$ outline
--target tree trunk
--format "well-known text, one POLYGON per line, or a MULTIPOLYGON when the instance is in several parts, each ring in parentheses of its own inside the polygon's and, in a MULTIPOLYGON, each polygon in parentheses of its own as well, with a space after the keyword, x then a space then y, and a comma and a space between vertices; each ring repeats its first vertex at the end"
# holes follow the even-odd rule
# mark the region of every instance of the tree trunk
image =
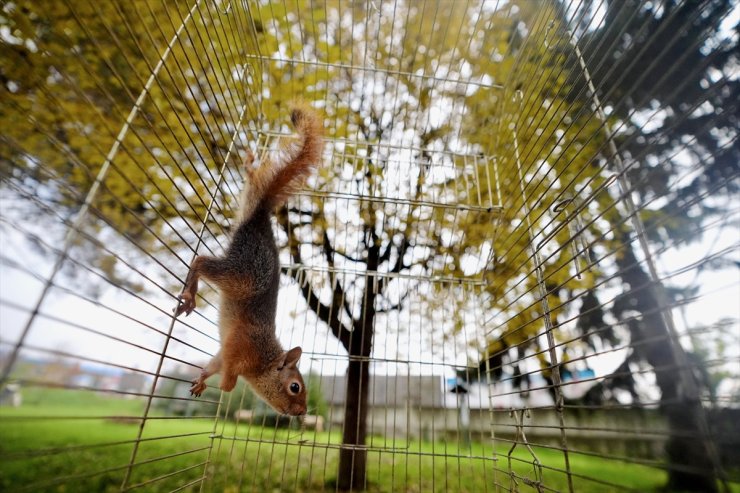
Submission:
POLYGON ((337 484, 340 490, 361 490, 365 488, 367 451, 349 447, 356 446, 365 446, 367 427, 366 423, 369 382, 369 361, 363 357, 361 360, 350 360, 347 375, 347 379, 343 436, 342 442, 343 446, 340 450, 337 484), (344 445, 350 445, 346 449, 344 445))
POLYGON ((717 482, 708 453, 705 449, 697 424, 700 402, 693 403, 686 401, 682 401, 670 406, 663 406, 663 412, 667 416, 670 430, 672 433, 666 445, 666 451, 669 464, 677 469, 670 468, 666 491, 691 491, 712 493, 718 491, 717 482), (678 469, 683 467, 689 468, 688 470, 678 469), (697 469, 701 469, 700 473, 697 469))
MULTIPOLYGON (((343 438, 343 446, 340 450, 340 457, 337 484, 340 490, 364 490, 366 482, 366 469, 367 451, 364 450, 367 428, 366 420, 368 407, 370 357, 372 350, 374 331, 374 320, 376 313, 375 303, 377 285, 373 277, 367 276, 360 311, 363 315, 362 319, 356 320, 348 344, 349 362, 347 378, 343 438)), ((376 271, 379 265, 380 251, 379 243, 371 228, 367 228, 373 240, 368 246, 367 267, 369 271, 376 271)))
POLYGON ((626 298, 627 304, 625 308, 640 311, 643 319, 629 324, 633 339, 632 343, 641 356, 655 369, 656 381, 661 391, 661 410, 668 420, 670 434, 666 447, 667 460, 670 466, 668 470, 668 491, 696 491, 713 493, 718 491, 716 473, 708 451, 705 446, 707 437, 702 436, 700 424, 701 402, 682 391, 682 379, 694 377, 690 368, 678 368, 671 347, 671 335, 658 307, 658 297, 651 279, 641 268, 630 245, 626 242, 624 255, 616 257, 622 280, 631 286, 626 298))

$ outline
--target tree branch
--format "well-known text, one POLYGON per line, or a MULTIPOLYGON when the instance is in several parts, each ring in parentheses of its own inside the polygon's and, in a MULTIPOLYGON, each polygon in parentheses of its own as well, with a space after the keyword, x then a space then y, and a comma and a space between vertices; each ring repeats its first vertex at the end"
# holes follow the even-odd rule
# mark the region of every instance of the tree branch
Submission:
POLYGON ((323 249, 327 261, 332 270, 329 271, 329 279, 332 286, 333 296, 333 306, 337 307, 341 306, 349 317, 353 319, 352 313, 346 301, 345 292, 339 282, 335 269, 334 258, 333 256, 336 251, 331 244, 327 233, 324 229, 323 234, 323 249))
POLYGON ((376 313, 386 313, 397 310, 401 309, 403 305, 405 300, 410 296, 410 290, 407 290, 399 299, 398 303, 392 304, 388 306, 381 309, 376 310, 376 313))
POLYGON ((299 284, 303 296, 311 310, 317 315, 317 317, 329 326, 333 334, 342 344, 345 349, 349 351, 350 347, 351 331, 342 323, 337 314, 339 310, 335 310, 321 302, 314 292, 308 279, 304 278, 302 283, 297 270, 291 270, 290 274, 299 284))
MULTIPOLYGON (((338 310, 334 310, 329 306, 321 302, 307 278, 301 279, 299 271, 292 269, 283 269, 283 272, 294 278, 298 283, 303 296, 309 307, 317 316, 322 321, 328 325, 333 334, 349 352, 350 345, 350 339, 351 331, 341 321, 338 315, 338 310)), ((298 239, 295 237, 294 228, 289 224, 287 210, 281 207, 277 214, 278 222, 284 230, 288 238, 288 247, 293 263, 300 266, 302 262, 298 239)), ((333 283, 335 287, 335 296, 337 283, 333 283)))

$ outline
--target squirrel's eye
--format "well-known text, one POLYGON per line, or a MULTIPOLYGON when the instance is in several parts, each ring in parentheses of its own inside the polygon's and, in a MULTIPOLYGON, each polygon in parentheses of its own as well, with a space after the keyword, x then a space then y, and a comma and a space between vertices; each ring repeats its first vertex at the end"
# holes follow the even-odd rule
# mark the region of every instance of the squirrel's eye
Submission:
POLYGON ((300 391, 300 384, 296 382, 292 382, 289 388, 292 394, 298 394, 300 391))

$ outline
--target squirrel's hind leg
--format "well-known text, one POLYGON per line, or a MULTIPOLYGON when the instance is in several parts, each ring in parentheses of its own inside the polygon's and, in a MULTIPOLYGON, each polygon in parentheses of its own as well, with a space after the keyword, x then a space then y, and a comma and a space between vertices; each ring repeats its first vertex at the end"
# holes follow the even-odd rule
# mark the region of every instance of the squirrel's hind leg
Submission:
POLYGON ((245 177, 239 199, 235 220, 236 224, 240 224, 252 215, 259 201, 260 194, 258 190, 260 186, 259 174, 253 166, 256 157, 248 148, 243 165, 245 177))

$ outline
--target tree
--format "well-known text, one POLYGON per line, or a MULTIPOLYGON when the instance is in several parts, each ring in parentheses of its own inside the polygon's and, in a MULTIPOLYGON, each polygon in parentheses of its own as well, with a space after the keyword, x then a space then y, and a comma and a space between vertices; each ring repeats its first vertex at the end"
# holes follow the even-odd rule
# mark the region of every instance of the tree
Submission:
MULTIPOLYGON (((332 183, 328 196, 304 197, 279 215, 292 267, 284 271, 297 280, 308 307, 326 324, 348 353, 347 384, 342 443, 348 446, 340 450, 337 484, 340 489, 363 489, 366 484, 366 439, 370 368, 377 318, 402 308, 414 282, 404 278, 432 272, 435 268, 453 271, 454 258, 469 245, 455 232, 454 240, 442 239, 453 230, 454 219, 444 205, 457 205, 467 176, 453 150, 467 83, 445 85, 425 74, 464 78, 462 64, 455 58, 464 48, 466 38, 454 34, 470 28, 467 6, 452 2, 432 2, 419 7, 411 2, 375 11, 370 3, 354 2, 348 7, 340 2, 325 8, 310 4, 301 7, 301 15, 313 19, 296 30, 292 21, 296 11, 284 11, 285 6, 265 5, 256 15, 261 54, 274 58, 265 74, 271 93, 265 113, 276 116, 284 102, 298 96, 321 102, 334 125, 329 128, 333 159, 320 170, 321 180, 314 186, 322 192, 332 183), (449 23, 446 32, 434 28, 442 17, 449 23), (346 195, 331 195, 334 190, 346 195)), ((471 212, 471 221, 481 217, 471 212)))
MULTIPOLYGON (((630 351, 622 366, 586 395, 592 405, 606 401, 619 387, 639 399, 632 372, 636 368, 653 368, 661 394, 661 407, 672 428, 667 449, 670 465, 668 487, 715 492, 717 471, 705 425, 700 394, 691 389, 702 385, 688 366, 692 360, 677 343, 662 311, 679 298, 666 298, 669 294, 686 297, 692 287, 666 289, 656 284, 637 252, 639 232, 627 220, 634 211, 619 205, 620 196, 604 192, 578 214, 584 227, 577 235, 567 229, 549 239, 550 248, 539 241, 556 222, 547 218, 543 204, 554 205, 563 198, 564 185, 571 186, 570 196, 589 197, 597 178, 607 179, 610 173, 621 173, 620 159, 627 163, 622 193, 638 195, 637 209, 652 250, 698 240, 708 221, 728 211, 729 202, 720 198, 737 192, 738 152, 735 110, 738 98, 738 82, 731 77, 737 40, 718 29, 731 8, 730 2, 658 2, 644 9, 635 2, 608 2, 603 24, 595 25, 597 4, 587 1, 583 10, 568 11, 555 5, 546 24, 520 3, 508 34, 514 40, 526 29, 526 39, 512 43, 520 66, 512 68, 508 86, 521 89, 524 102, 517 117, 507 110, 508 98, 494 110, 506 124, 516 122, 524 175, 522 189, 535 205, 525 209, 535 231, 529 239, 515 220, 526 206, 514 197, 504 209, 513 213, 503 226, 506 238, 525 238, 525 245, 504 244, 494 249, 499 252, 527 252, 542 247, 544 289, 553 327, 558 328, 558 346, 568 343, 569 355, 557 350, 560 369, 567 367, 567 357, 584 360, 598 347, 626 343, 613 329, 621 323, 627 328, 630 351), (574 31, 603 107, 611 111, 604 124, 596 118, 595 102, 567 28, 574 31), (571 261, 591 263, 586 278, 577 283, 563 267, 571 261), (589 248, 581 247, 583 259, 569 254, 569 245, 587 235, 589 248), (686 153, 693 167, 703 170, 690 180, 676 180, 687 172, 686 153), (610 287, 623 289, 620 297, 603 299, 610 287), (550 173, 546 188, 536 173, 543 169, 550 173), (560 324, 561 320, 577 320, 573 331, 560 324), (607 135, 617 144, 618 156, 611 151, 607 135), (574 312, 572 305, 580 297, 581 307, 574 312)), ((537 292, 534 279, 519 280, 515 275, 525 267, 533 279, 537 266, 510 253, 495 261, 494 272, 500 274, 492 292, 493 305, 505 319, 497 329, 482 363, 492 367, 496 376, 514 360, 513 374, 522 374, 518 366, 528 355, 537 354, 542 372, 552 385, 548 372, 555 369, 537 339, 540 332, 533 324, 544 315, 530 299, 537 292)), ((511 149, 497 147, 483 136, 477 137, 488 153, 508 156, 508 169, 515 165, 511 149)), ((517 185, 520 178, 512 172, 510 179, 517 185)))
MULTIPOLYGON (((395 12, 377 12, 375 5, 360 2, 322 6, 299 1, 300 13, 313 16, 314 23, 295 23, 297 12, 280 5, 260 3, 230 17, 147 2, 139 5, 15 2, 4 7, 2 21, 12 35, 0 40, 3 58, 14 62, 2 67, 3 125, 2 178, 28 200, 38 200, 52 217, 66 219, 78 209, 116 142, 120 128, 170 42, 172 48, 114 158, 90 209, 96 220, 85 224, 79 245, 95 244, 95 249, 74 248, 104 271, 108 280, 116 280, 115 266, 122 251, 134 250, 131 259, 144 256, 167 265, 156 253, 167 254, 197 237, 196 222, 205 221, 206 229, 229 222, 229 207, 206 214, 209 198, 234 194, 215 179, 213 168, 226 159, 232 134, 241 139, 257 133, 284 119, 286 101, 296 96, 316 102, 335 123, 329 137, 345 140, 335 145, 335 153, 349 158, 322 169, 319 185, 334 180, 346 184, 354 195, 380 200, 349 201, 349 220, 342 225, 330 220, 345 203, 304 197, 280 215, 290 263, 327 267, 327 276, 302 277, 294 268, 285 270, 299 279, 307 301, 342 343, 350 355, 345 433, 338 484, 359 487, 365 485, 365 422, 371 351, 376 317, 402 307, 408 285, 397 274, 427 272, 457 248, 446 237, 452 228, 440 205, 458 200, 453 189, 439 192, 449 177, 435 168, 453 167, 458 159, 449 147, 454 138, 449 122, 457 118, 466 83, 441 88, 435 74, 463 76, 449 71, 465 37, 453 35, 465 27, 466 7, 435 1, 421 7, 402 3, 395 12), (99 239, 111 230, 121 234, 117 247, 99 239), (340 246, 343 235, 358 237, 357 245, 340 246), (247 84, 246 102, 231 91, 247 84), (341 277, 335 270, 345 267, 360 273, 341 277), (412 156, 399 156, 404 144, 414 148, 412 156), (435 29, 441 18, 451 21, 445 31, 435 29), (399 169, 398 162, 413 162, 413 169, 399 169), (318 245, 315 256, 299 247, 318 245), (233 109, 244 103, 243 117, 233 109), (187 34, 175 35, 183 23, 187 34), (388 72, 374 70, 374 65, 385 66, 388 72), (246 73, 235 83, 230 76, 246 73), (247 131, 235 132, 240 122, 247 131)), ((206 232, 219 239, 227 227, 206 232)))
MULTIPOLYGON (((196 224, 205 216, 210 195, 230 193, 224 185, 217 187, 213 168, 225 160, 237 122, 235 87, 246 83, 248 77, 235 81, 216 69, 236 66, 235 53, 225 47, 236 44, 232 27, 200 9, 189 12, 182 3, 178 6, 149 2, 133 5, 118 2, 99 4, 84 2, 17 2, 5 3, 0 14, 0 22, 10 35, 0 38, 0 55, 5 62, 0 68, 1 126, 0 175, 9 190, 37 203, 33 215, 45 210, 51 224, 67 221, 79 209, 106 160, 112 164, 91 204, 92 217, 84 223, 84 232, 97 248, 72 249, 122 285, 128 281, 115 275, 120 258, 110 253, 135 250, 153 259, 159 250, 170 254, 177 245, 196 237, 196 224), (112 229, 123 236, 108 235, 116 246, 98 239, 112 229), (212 67, 195 58, 196 51, 209 61, 219 53, 212 67), (148 86, 147 81, 164 55, 164 63, 148 86), (187 34, 174 35, 182 23, 187 26, 187 34), (119 134, 130 115, 127 133, 119 134)), ((226 210, 213 213, 221 225, 232 211, 226 210)), ((256 106, 246 108, 244 120, 255 119, 256 106)))
MULTIPOLYGON (((332 161, 321 169, 315 193, 301 196, 279 214, 285 257, 307 303, 348 352, 348 387, 338 486, 357 489, 365 486, 365 442, 371 357, 378 318, 402 309, 416 277, 481 277, 487 282, 485 304, 495 320, 481 363, 498 379, 505 364, 513 364, 517 384, 539 370, 552 385, 569 361, 587 358, 599 346, 625 342, 613 327, 626 328, 633 350, 608 385, 596 387, 589 397, 601 403, 620 385, 638 397, 630 371, 637 363, 654 368, 673 427, 696 432, 696 417, 669 413, 682 405, 680 386, 662 369, 677 362, 656 342, 672 338, 660 314, 660 293, 638 259, 630 214, 611 185, 618 168, 608 143, 613 138, 623 159, 631 158, 627 175, 640 200, 640 216, 654 245, 699 238, 705 219, 727 208, 702 198, 719 190, 728 195, 737 192, 737 79, 729 76, 737 41, 716 32, 732 2, 608 2, 603 25, 593 25, 598 5, 588 1, 574 12, 557 3, 505 2, 497 12, 480 2, 299 2, 250 2, 245 10, 222 16, 185 5, 47 2, 13 2, 1 7, 0 24, 11 34, 0 37, 0 79, 1 113, 0 177, 23 197, 40 203, 63 220, 73 214, 98 174, 130 110, 171 40, 173 48, 123 142, 91 208, 97 220, 84 230, 97 266, 113 280, 119 256, 95 235, 117 230, 125 247, 156 261, 199 236, 195 225, 203 222, 216 243, 223 237, 232 213, 227 204, 234 191, 215 175, 236 136, 237 149, 276 138, 274 122, 285 121, 285 103, 298 96, 314 102, 327 113, 332 161), (595 117, 594 104, 566 28, 575 31, 600 97, 610 112, 606 124, 595 117), (677 190, 669 187, 684 163, 673 155, 677 149, 687 150, 705 172, 677 190), (498 172, 500 193, 470 186, 475 177, 498 172), (644 112, 654 104, 665 111, 661 124, 644 127, 644 112), (465 259, 492 250, 492 264, 471 267, 465 259), (483 204, 495 205, 502 197, 504 208, 495 222, 483 204), (664 208, 643 206, 657 197, 669 198, 664 208), (605 301, 612 289, 621 289, 622 296, 605 301), (185 35, 174 36, 189 14, 185 35), (216 209, 206 213, 211 198, 215 198, 216 209), (472 168, 465 159, 479 156, 472 168)), ((711 475, 684 474, 673 468, 670 483, 713 489, 711 475)), ((705 458, 670 455, 674 465, 694 464, 709 470, 705 458)), ((453 337, 466 310, 460 305, 458 319, 438 326, 453 337)))
MULTIPOLYGON (((739 190, 740 148, 737 141, 737 102, 740 95, 740 84, 731 75, 737 63, 737 25, 733 26, 735 37, 719 28, 733 8, 732 1, 680 2, 659 2, 646 9, 637 9, 637 5, 609 2, 603 26, 583 36, 584 53, 597 86, 623 126, 619 136, 621 152, 635 161, 627 173, 641 204, 651 204, 659 196, 668 202, 662 207, 642 206, 641 215, 654 248, 660 249, 672 243, 687 243, 700 240, 706 223, 730 208, 729 198, 739 190), (640 122, 640 114, 655 108, 656 103, 667 117, 652 129, 640 122), (677 150, 688 150, 692 164, 703 171, 691 180, 676 180, 686 173, 686 164, 677 150), (609 68, 600 60, 609 60, 614 64, 609 68), (638 10, 636 16, 629 12, 631 7, 638 10)), ((717 491, 717 454, 712 449, 699 392, 703 384, 693 371, 682 370, 679 378, 665 369, 693 361, 690 352, 687 359, 669 349, 673 337, 665 319, 656 310, 666 301, 673 303, 695 287, 685 286, 669 289, 655 285, 636 258, 630 243, 625 240, 625 254, 618 259, 622 280, 630 286, 611 311, 622 318, 626 310, 637 310, 643 317, 631 323, 630 332, 635 344, 645 341, 636 348, 630 359, 647 362, 654 369, 661 394, 661 407, 674 431, 667 445, 668 460, 677 467, 670 470, 668 488, 697 491, 717 491), (686 439, 687 429, 695 438, 686 439)))
POLYGON ((475 92, 466 102, 471 111, 470 125, 465 128, 464 136, 497 161, 503 209, 495 230, 480 228, 471 238, 476 242, 492 237, 494 257, 486 274, 489 307, 495 321, 482 368, 489 366, 497 379, 508 362, 512 362, 518 383, 527 381, 528 371, 518 366, 534 359, 547 380, 552 368, 542 325, 544 315, 539 290, 544 284, 551 326, 558 327, 560 319, 568 319, 571 309, 564 301, 593 287, 600 275, 601 265, 592 265, 595 253, 581 246, 590 238, 600 238, 607 249, 614 246, 604 225, 593 220, 601 211, 608 209, 613 199, 603 190, 614 180, 592 160, 606 139, 599 131, 601 123, 589 117, 588 102, 568 103, 565 98, 569 86, 565 77, 567 66, 553 48, 563 23, 537 24, 542 19, 559 18, 556 8, 513 1, 501 14, 478 50, 499 55, 475 63, 476 76, 490 76, 505 87, 475 92), (574 256, 574 245, 580 252, 574 256))

